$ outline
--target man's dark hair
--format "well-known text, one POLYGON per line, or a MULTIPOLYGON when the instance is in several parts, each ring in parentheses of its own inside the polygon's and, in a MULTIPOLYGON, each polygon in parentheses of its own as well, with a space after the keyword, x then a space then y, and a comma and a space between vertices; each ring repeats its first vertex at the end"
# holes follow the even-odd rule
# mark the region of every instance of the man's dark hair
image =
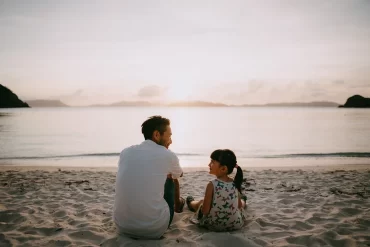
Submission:
POLYGON ((159 131, 159 132, 162 136, 163 134, 166 130, 167 126, 170 125, 170 120, 166 118, 164 118, 160 116, 153 116, 151 117, 150 117, 141 125, 142 129, 142 133, 144 136, 145 140, 152 139, 153 134, 155 130, 159 131))

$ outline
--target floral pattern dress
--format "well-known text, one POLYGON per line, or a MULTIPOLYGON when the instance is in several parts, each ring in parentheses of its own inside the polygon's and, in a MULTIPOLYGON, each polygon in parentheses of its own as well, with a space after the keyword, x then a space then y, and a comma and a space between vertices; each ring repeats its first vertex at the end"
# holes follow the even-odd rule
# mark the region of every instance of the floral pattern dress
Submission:
POLYGON ((214 187, 213 197, 210 212, 207 216, 202 216, 199 220, 199 224, 211 230, 216 231, 229 231, 236 230, 242 228, 244 221, 244 214, 243 209, 238 209, 238 197, 239 193, 235 186, 233 182, 226 182, 216 179, 211 181, 214 187))

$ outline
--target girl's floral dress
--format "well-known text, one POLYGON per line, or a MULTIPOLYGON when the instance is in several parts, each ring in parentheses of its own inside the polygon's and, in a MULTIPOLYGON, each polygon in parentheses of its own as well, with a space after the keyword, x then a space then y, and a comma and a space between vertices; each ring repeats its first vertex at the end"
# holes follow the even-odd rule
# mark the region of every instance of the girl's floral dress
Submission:
POLYGON ((214 187, 214 192, 211 207, 210 213, 206 216, 201 216, 199 219, 199 224, 211 230, 216 231, 227 231, 236 230, 242 228, 244 221, 244 214, 243 209, 238 209, 238 197, 239 193, 235 186, 233 182, 226 182, 216 179, 211 181, 214 187))

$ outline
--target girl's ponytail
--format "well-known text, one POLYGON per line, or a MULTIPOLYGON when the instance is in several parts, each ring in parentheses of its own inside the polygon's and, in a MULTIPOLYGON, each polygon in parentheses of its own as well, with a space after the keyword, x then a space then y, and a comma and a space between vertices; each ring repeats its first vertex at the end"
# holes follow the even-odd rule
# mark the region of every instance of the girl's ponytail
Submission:
POLYGON ((241 194, 241 187, 243 180, 243 172, 241 168, 237 165, 236 166, 237 171, 235 176, 234 178, 234 182, 235 186, 241 194))

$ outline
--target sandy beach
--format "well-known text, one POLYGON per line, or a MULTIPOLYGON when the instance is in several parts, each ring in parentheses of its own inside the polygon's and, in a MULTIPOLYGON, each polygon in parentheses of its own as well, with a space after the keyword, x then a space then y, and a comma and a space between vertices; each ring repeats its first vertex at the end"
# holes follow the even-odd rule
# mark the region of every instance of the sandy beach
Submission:
MULTIPOLYGON (((118 236, 112 219, 112 213, 116 168, 72 168, 0 166, 0 246, 370 246, 370 167, 360 166, 294 168, 250 169, 243 171, 246 179, 243 185, 248 198, 247 219, 242 230, 223 233, 215 233, 198 227, 190 222, 192 214, 185 205, 183 213, 175 214, 174 221, 162 240, 137 240, 122 236, 118 236)), ((208 181, 214 178, 205 171, 197 171, 188 169, 181 180, 181 194, 184 198, 189 194, 201 199, 208 181)))

